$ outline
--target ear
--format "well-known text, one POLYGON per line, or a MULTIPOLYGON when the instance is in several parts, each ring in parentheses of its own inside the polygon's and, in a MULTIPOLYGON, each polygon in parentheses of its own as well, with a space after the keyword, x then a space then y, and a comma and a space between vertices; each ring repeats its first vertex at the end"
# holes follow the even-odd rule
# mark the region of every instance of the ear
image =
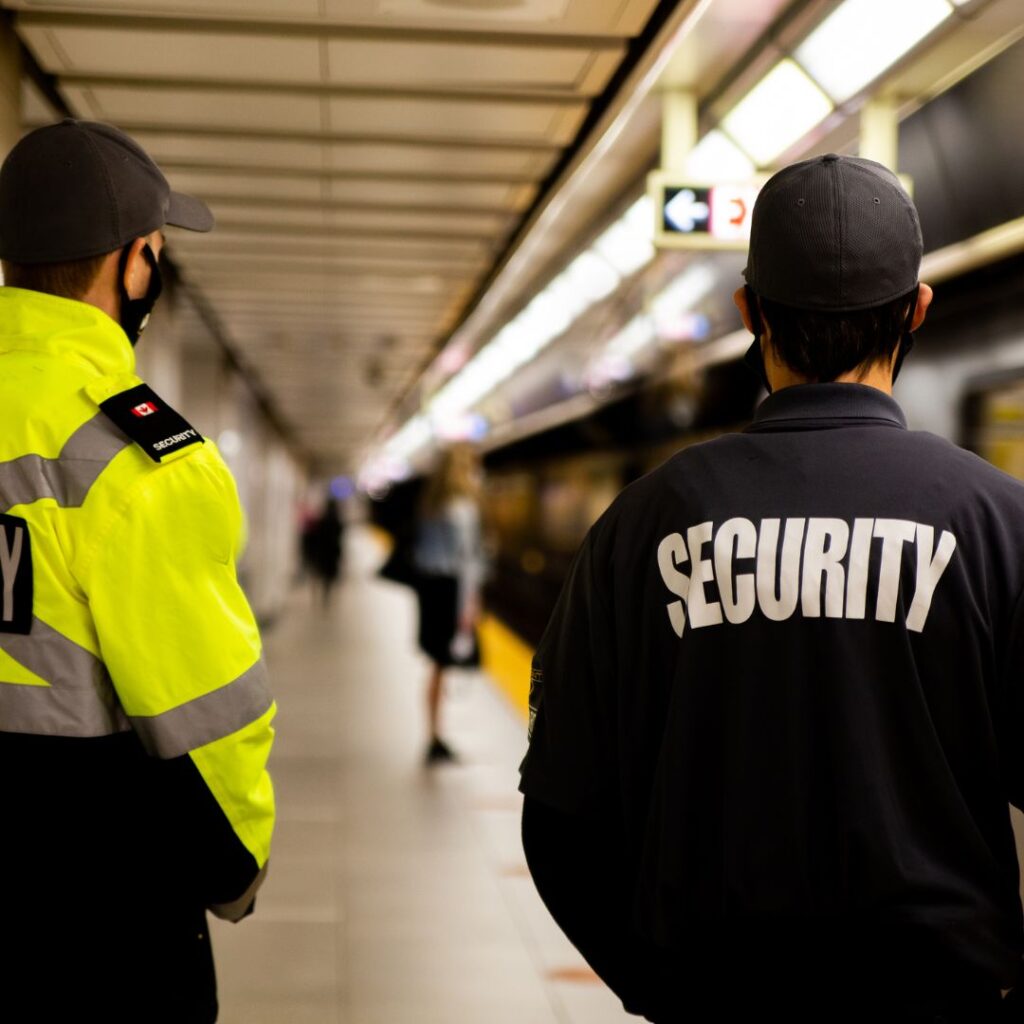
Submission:
POLYGON ((911 330, 916 331, 921 325, 925 319, 929 307, 932 301, 934 293, 932 288, 926 282, 919 285, 917 300, 911 324, 911 330))
POLYGON ((747 330, 752 334, 754 333, 754 324, 749 305, 747 291, 745 286, 742 286, 733 293, 733 300, 739 311, 743 322, 747 330))
POLYGON ((136 299, 144 296, 148 287, 150 270, 149 265, 142 253, 147 243, 147 238, 137 238, 130 244, 128 257, 125 263, 122 284, 130 299, 136 299))

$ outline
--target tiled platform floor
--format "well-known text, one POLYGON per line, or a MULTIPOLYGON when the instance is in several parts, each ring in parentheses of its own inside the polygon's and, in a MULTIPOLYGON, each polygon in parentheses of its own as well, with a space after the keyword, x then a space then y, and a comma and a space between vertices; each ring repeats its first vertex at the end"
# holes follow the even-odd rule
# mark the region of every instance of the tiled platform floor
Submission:
POLYGON ((524 723, 483 676, 465 673, 452 680, 445 708, 448 734, 463 758, 459 765, 425 770, 422 695, 427 665, 415 648, 414 603, 408 590, 378 581, 372 573, 379 555, 365 534, 349 544, 348 574, 329 612, 316 608, 307 593, 297 593, 288 614, 267 634, 267 653, 280 706, 272 766, 280 808, 270 873, 253 917, 236 926, 215 922, 214 937, 221 991, 221 1024, 612 1024, 631 1020, 614 997, 591 975, 544 910, 527 875, 518 836, 520 806, 516 768, 525 748, 524 723))

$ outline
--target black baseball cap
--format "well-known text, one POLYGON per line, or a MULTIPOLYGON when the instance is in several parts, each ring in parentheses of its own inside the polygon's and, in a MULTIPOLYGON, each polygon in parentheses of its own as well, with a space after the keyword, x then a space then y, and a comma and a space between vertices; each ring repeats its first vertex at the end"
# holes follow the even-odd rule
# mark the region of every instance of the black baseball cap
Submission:
POLYGON ((157 165, 135 141, 112 125, 69 118, 30 132, 13 147, 0 168, 0 259, 27 264, 70 261, 111 252, 168 224, 204 233, 214 226, 214 216, 202 201, 173 191, 157 165))
POLYGON ((895 174, 879 163, 863 158, 830 154, 792 164, 773 175, 759 193, 752 215, 751 235, 745 280, 757 295, 782 304, 808 310, 853 311, 878 306, 907 294, 918 284, 923 244, 917 211, 895 174))

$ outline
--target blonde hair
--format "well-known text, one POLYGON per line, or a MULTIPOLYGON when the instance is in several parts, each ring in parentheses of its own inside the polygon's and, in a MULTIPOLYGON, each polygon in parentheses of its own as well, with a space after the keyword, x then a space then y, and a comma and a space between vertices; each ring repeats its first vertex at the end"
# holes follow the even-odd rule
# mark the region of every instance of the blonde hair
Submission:
POLYGON ((437 517, 454 497, 467 497, 475 501, 479 499, 480 491, 478 454, 473 446, 467 443, 458 443, 443 451, 438 465, 426 484, 421 503, 421 512, 426 517, 437 517))

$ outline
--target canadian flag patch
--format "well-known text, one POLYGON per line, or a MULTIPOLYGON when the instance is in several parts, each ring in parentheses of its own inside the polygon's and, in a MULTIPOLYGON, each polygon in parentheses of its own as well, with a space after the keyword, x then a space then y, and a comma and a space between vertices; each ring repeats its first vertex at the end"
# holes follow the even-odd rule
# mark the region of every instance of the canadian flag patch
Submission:
POLYGON ((145 402, 131 408, 132 414, 137 417, 144 417, 152 415, 158 411, 158 407, 153 402, 145 402))

